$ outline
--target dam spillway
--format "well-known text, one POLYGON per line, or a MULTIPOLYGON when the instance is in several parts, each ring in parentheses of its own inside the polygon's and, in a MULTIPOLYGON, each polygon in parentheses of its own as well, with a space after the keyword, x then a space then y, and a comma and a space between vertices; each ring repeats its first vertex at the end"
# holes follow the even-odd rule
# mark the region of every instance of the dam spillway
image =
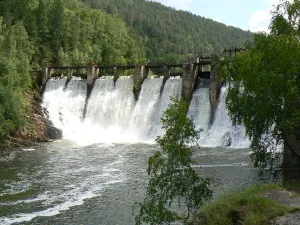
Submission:
MULTIPOLYGON (((136 100, 133 92, 134 82, 131 78, 125 77, 120 77, 115 83, 113 78, 98 78, 94 83, 89 98, 87 98, 87 84, 85 79, 73 78, 69 81, 63 78, 51 78, 46 84, 43 99, 43 105, 49 113, 49 119, 53 121, 54 125, 62 130, 65 139, 73 140, 79 144, 106 143, 125 143, 154 142, 156 137, 164 134, 160 122, 161 116, 168 106, 171 97, 182 93, 182 79, 178 77, 169 79, 165 81, 163 78, 146 78, 142 84, 138 99, 136 100)), ((216 110, 212 119, 212 110, 209 97, 209 86, 205 85, 199 85, 193 93, 189 108, 188 115, 193 121, 197 129, 202 129, 200 136, 199 145, 211 147, 224 146, 238 148, 245 148, 249 147, 250 143, 249 139, 245 136, 245 130, 243 126, 239 125, 233 125, 230 119, 225 105, 225 101, 227 93, 227 87, 221 87, 221 92, 216 110)))

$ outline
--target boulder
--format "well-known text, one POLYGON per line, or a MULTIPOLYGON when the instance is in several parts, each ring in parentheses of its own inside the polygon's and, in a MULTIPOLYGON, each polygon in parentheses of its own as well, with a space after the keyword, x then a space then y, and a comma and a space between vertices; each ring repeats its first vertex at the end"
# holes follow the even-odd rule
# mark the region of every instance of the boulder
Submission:
POLYGON ((45 124, 45 136, 50 139, 59 140, 57 139, 62 139, 63 135, 62 134, 62 130, 59 129, 51 125, 47 124, 45 124))
POLYGON ((231 145, 232 141, 231 137, 230 132, 226 132, 222 138, 222 146, 229 147, 231 145))

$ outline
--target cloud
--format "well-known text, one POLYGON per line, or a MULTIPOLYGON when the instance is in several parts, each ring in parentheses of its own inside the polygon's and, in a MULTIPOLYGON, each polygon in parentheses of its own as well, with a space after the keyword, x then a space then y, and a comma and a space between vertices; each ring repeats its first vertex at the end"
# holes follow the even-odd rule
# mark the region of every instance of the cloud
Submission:
MULTIPOLYGON (((268 30, 272 17, 271 12, 274 8, 274 6, 276 6, 282 1, 280 0, 261 0, 264 2, 268 4, 269 5, 268 9, 264 10, 257 11, 252 14, 248 21, 248 29, 254 32, 264 31, 265 32, 269 32, 269 28, 268 30)), ((287 0, 290 2, 292 2, 292 0, 287 0)))
POLYGON ((189 8, 188 6, 195 0, 153 0, 151 1, 159 2, 164 5, 176 8, 177 9, 187 10, 189 8))
POLYGON ((269 27, 271 20, 272 17, 271 12, 273 10, 274 6, 278 5, 280 2, 280 0, 262 0, 263 2, 268 4, 269 5, 267 9, 263 10, 256 11, 252 14, 248 20, 248 29, 254 32, 269 32, 269 27))
POLYGON ((262 10, 254 12, 251 16, 248 21, 249 30, 250 30, 254 32, 259 32, 261 31, 268 32, 268 28, 271 20, 272 15, 271 17, 270 9, 266 9, 268 10, 262 10))
POLYGON ((220 18, 216 17, 212 19, 215 21, 221 23, 222 21, 220 18))
POLYGON ((266 2, 272 5, 276 5, 281 1, 279 0, 263 0, 266 2))

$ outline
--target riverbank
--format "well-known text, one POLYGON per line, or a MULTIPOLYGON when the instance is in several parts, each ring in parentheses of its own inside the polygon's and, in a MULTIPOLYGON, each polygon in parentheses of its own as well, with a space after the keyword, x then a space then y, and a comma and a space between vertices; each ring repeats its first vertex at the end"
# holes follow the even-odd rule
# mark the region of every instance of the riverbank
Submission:
POLYGON ((243 191, 228 194, 221 197, 215 201, 204 205, 201 210, 190 225, 222 225, 224 224, 241 225, 239 224, 248 225, 256 224, 261 225, 277 225, 290 224, 288 225, 298 224, 300 216, 300 199, 299 184, 293 185, 293 189, 289 186, 284 187, 276 184, 268 184, 264 185, 257 185, 243 191))
POLYGON ((28 107, 28 111, 26 115, 26 122, 24 126, 17 129, 13 132, 11 134, 7 139, 0 142, 0 150, 4 150, 8 151, 15 150, 27 147, 32 146, 37 143, 42 142, 48 142, 54 139, 62 139, 62 132, 58 129, 53 126, 52 122, 45 117, 41 104, 42 100, 38 94, 32 93, 25 93, 26 97, 26 103, 28 107))

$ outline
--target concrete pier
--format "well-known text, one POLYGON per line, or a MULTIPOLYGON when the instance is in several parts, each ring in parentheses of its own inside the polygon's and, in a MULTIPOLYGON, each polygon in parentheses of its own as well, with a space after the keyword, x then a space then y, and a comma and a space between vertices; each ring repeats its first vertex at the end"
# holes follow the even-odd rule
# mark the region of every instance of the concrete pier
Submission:
POLYGON ((94 82, 98 77, 98 73, 96 72, 99 70, 97 70, 95 65, 93 65, 87 68, 87 84, 88 86, 92 86, 94 82))
POLYGON ((198 79, 198 65, 191 63, 189 64, 183 64, 182 84, 182 96, 185 101, 189 104, 192 98, 192 96, 196 83, 198 79))
POLYGON ((135 73, 133 78, 134 80, 134 84, 133 91, 135 98, 136 102, 138 100, 139 94, 140 93, 142 84, 144 80, 149 75, 146 73, 145 66, 137 66, 135 69, 135 73))
POLYGON ((219 97, 221 90, 221 84, 219 80, 217 79, 216 68, 215 63, 212 63, 211 67, 210 76, 210 102, 212 110, 211 109, 211 114, 210 119, 211 117, 211 123, 213 122, 215 115, 216 110, 217 108, 219 97))

